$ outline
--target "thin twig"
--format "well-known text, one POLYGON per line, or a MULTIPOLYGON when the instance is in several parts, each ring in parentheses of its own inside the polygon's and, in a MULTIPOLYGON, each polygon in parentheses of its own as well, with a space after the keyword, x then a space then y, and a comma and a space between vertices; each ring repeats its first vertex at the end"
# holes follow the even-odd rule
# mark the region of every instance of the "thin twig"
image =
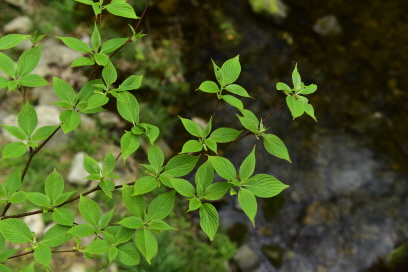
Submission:
POLYGON ((264 118, 262 122, 264 122, 268 119, 278 111, 284 106, 287 104, 286 102, 284 103, 277 108, 276 110, 271 113, 265 118, 264 118))
POLYGON ((220 103, 220 101, 221 100, 217 99, 217 102, 214 112, 212 116, 212 120, 214 120, 216 113, 220 103))
MULTIPOLYGON (((33 250, 17 255, 7 258, 10 259, 17 258, 22 256, 27 255, 34 253, 34 250, 33 250)), ((79 252, 76 250, 63 250, 61 251, 50 251, 53 253, 62 253, 75 252, 79 252)))

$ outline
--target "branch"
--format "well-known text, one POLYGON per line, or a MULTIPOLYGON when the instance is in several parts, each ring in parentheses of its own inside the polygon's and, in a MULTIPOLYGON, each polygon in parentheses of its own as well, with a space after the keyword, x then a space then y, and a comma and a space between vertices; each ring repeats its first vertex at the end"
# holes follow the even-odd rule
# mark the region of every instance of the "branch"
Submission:
MULTIPOLYGON (((17 255, 7 258, 10 259, 17 258, 22 256, 27 255, 34 253, 34 250, 33 250, 17 255)), ((61 251, 50 251, 53 253, 62 253, 73 252, 77 252, 77 250, 63 250, 61 251)))

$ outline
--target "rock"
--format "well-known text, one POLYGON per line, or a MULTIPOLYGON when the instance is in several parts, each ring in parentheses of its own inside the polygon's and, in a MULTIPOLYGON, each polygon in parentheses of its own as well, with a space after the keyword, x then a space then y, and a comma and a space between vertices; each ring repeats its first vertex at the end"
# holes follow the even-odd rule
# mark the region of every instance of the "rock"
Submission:
MULTIPOLYGON (((18 126, 17 115, 13 114, 10 114, 3 118, 2 124, 9 126, 18 126)), ((2 127, 2 132, 5 139, 11 142, 23 142, 23 140, 21 140, 15 137, 2 127)))
POLYGON ((42 57, 43 61, 47 64, 56 64, 60 67, 66 67, 71 65, 74 60, 80 57, 82 57, 82 53, 76 51, 67 47, 67 46, 59 44, 55 41, 51 39, 45 42, 44 45, 42 52, 42 57))
POLYGON ((38 124, 37 129, 38 127, 47 126, 57 126, 61 124, 61 122, 59 119, 59 115, 60 113, 57 107, 52 105, 39 105, 35 107, 38 117, 38 124))
POLYGON ((104 124, 111 125, 116 124, 120 122, 120 119, 117 114, 114 113, 109 111, 103 111, 98 113, 98 116, 102 124, 104 124))
POLYGON ((236 222, 229 228, 227 233, 232 242, 234 242, 238 245, 236 246, 240 246, 248 242, 249 236, 248 228, 246 224, 238 222, 236 222))
POLYGON ((342 29, 337 19, 334 15, 327 15, 318 19, 313 27, 313 30, 317 33, 322 36, 333 35, 338 34, 342 32, 342 29))
POLYGON ((163 151, 165 159, 169 159, 174 153, 174 152, 168 144, 164 139, 160 138, 155 142, 160 148, 163 151))
MULTIPOLYGON (((33 89, 32 92, 33 96, 38 99, 38 105, 50 105, 50 104, 55 102, 61 100, 55 93, 52 85, 44 85, 46 86, 41 86, 33 89)), ((57 106, 51 106, 60 110, 61 108, 57 106)))
POLYGON ((249 246, 245 244, 245 245, 241 246, 234 255, 233 259, 237 262, 238 266, 241 268, 242 272, 248 272, 252 271, 257 267, 259 266, 260 262, 260 260, 258 256, 249 246))
POLYGON ((23 51, 29 50, 32 46, 32 44, 30 40, 29 39, 25 39, 27 40, 24 40, 15 46, 15 48, 20 50, 23 51))
POLYGON ((281 24, 286 19, 287 15, 287 6, 280 0, 249 0, 249 4, 250 4, 253 11, 257 14, 265 18, 270 20, 276 24, 281 24))
POLYGON ((31 4, 28 4, 26 0, 3 0, 6 2, 21 9, 26 12, 29 12, 33 9, 32 8, 31 4))
POLYGON ((205 128, 207 124, 207 122, 201 118, 197 117, 193 117, 191 120, 196 123, 203 129, 205 129, 205 128))
POLYGON ((20 16, 5 24, 3 27, 4 32, 9 33, 16 33, 25 34, 29 33, 30 30, 32 26, 32 22, 30 18, 27 16, 20 16))
POLYGON ((85 153, 81 152, 78 152, 73 158, 71 163, 71 167, 69 173, 67 177, 68 182, 79 185, 84 185, 89 182, 87 181, 89 180, 83 179, 89 175, 87 171, 85 169, 83 165, 84 161, 84 157, 85 153))
POLYGON ((96 121, 92 118, 87 115, 81 113, 81 121, 80 126, 85 130, 94 130, 96 126, 96 121))
MULTIPOLYGON (((45 78, 46 77, 52 75, 51 69, 47 65, 40 63, 39 63, 37 67, 34 69, 32 73, 35 74, 39 75, 45 78)), ((31 43, 30 44, 31 46, 31 43)))
POLYGON ((73 263, 69 271, 72 272, 85 272, 87 271, 87 267, 83 264, 78 263, 74 263, 74 265, 73 263))
POLYGON ((31 231, 33 231, 37 236, 42 236, 44 232, 45 226, 43 219, 43 215, 41 214, 37 214, 33 215, 24 217, 23 221, 27 224, 31 231))
POLYGON ((275 267, 279 268, 282 266, 283 254, 283 250, 280 246, 276 245, 265 245, 263 246, 262 247, 262 251, 268 259, 275 267))

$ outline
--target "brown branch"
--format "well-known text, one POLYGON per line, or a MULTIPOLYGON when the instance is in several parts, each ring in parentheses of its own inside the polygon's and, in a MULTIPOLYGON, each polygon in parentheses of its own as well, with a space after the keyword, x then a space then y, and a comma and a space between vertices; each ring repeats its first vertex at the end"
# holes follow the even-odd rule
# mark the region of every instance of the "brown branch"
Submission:
POLYGON ((277 108, 276 110, 271 113, 265 118, 261 121, 264 122, 268 119, 278 111, 284 106, 287 104, 286 102, 284 103, 277 108))
POLYGON ((220 101, 221 100, 217 99, 217 102, 214 112, 212 116, 212 120, 214 120, 216 113, 220 103, 220 101))
MULTIPOLYGON (((10 257, 8 259, 18 258, 19 257, 27 255, 34 253, 34 250, 32 250, 21 254, 10 257)), ((53 253, 62 253, 75 252, 79 252, 76 250, 63 250, 61 251, 50 251, 53 253)))

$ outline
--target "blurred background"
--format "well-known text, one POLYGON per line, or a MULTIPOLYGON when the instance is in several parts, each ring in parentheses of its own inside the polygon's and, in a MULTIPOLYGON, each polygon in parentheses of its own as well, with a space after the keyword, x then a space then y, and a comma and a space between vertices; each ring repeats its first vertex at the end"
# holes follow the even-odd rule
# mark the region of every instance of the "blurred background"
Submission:
MULTIPOLYGON (((296 63, 304 84, 318 84, 318 91, 308 97, 315 110, 318 123, 305 115, 293 121, 287 106, 266 121, 266 127, 285 142, 293 164, 270 156, 253 136, 219 149, 221 154, 238 166, 257 143, 257 165, 255 171, 272 175, 291 187, 272 199, 258 199, 257 229, 253 228, 234 197, 226 197, 215 204, 220 212, 221 228, 214 242, 210 244, 198 227, 198 213, 185 214, 186 204, 180 197, 177 210, 171 215, 171 223, 180 231, 160 235, 161 250, 150 268, 145 264, 130 269, 118 263, 111 264, 106 271, 223 271, 262 272, 271 271, 294 272, 353 272, 408 271, 408 102, 406 64, 408 60, 408 1, 392 0, 385 1, 365 0, 352 2, 341 0, 222 0, 153 0, 139 28, 148 36, 128 45, 114 58, 119 74, 118 82, 133 74, 144 76, 141 89, 134 92, 142 106, 141 120, 160 126, 162 134, 160 145, 168 156, 178 153, 188 137, 176 115, 207 123, 217 103, 214 95, 194 91, 205 80, 215 80, 211 58, 219 65, 239 54, 242 71, 237 83, 245 88, 256 100, 244 98, 244 106, 260 117, 265 117, 285 102, 285 95, 274 88, 277 82, 291 83, 291 73, 296 63)), ((53 76, 60 77, 79 89, 92 72, 90 68, 69 68, 72 61, 82 55, 65 47, 53 36, 73 36, 88 42, 92 32, 94 17, 90 7, 70 0, 0 0, 0 33, 46 34, 41 62, 34 72, 51 81, 53 76)), ((55 166, 66 179, 67 186, 80 191, 96 185, 83 179, 80 167, 84 152, 100 161, 111 149, 115 155, 120 152, 118 142, 127 124, 119 120, 114 102, 107 107, 109 111, 90 116, 83 116, 80 129, 67 135, 59 134, 35 157, 26 178, 24 191, 43 190, 44 181, 55 166)), ((48 104, 56 101, 51 85, 32 89, 30 96, 44 125, 58 125, 59 108, 48 104)), ((95 271, 108 266, 107 260, 86 260, 80 255, 58 254, 51 262, 62 271, 95 271)), ((0 93, 0 124, 12 125, 22 104, 20 94, 2 89, 0 93)), ((130 36, 128 24, 136 25, 135 21, 103 14, 102 40, 130 36)), ((126 163, 120 163, 117 168, 122 178, 118 182, 135 180, 143 174, 137 166, 147 158, 142 151, 126 163)), ((221 103, 212 127, 226 126, 241 129, 234 107, 221 103)), ((27 157, 0 161, 0 180, 19 167, 23 167, 27 157)), ((28 217, 23 219, 40 235, 52 220, 48 213, 42 218, 28 217)), ((117 193, 111 201, 99 192, 93 199, 103 203, 105 212, 121 197, 117 193)), ((23 43, 7 52, 14 60, 31 45, 23 43)), ((140 17, 147 0, 128 0, 140 17)), ((6 263, 11 267, 30 263, 32 257, 26 256, 6 263)), ((127 216, 123 204, 117 204, 115 219, 127 216)), ((0 139, 0 147, 14 140, 3 130, 0 139)), ((13 206, 13 211, 36 209, 28 203, 13 206)))

